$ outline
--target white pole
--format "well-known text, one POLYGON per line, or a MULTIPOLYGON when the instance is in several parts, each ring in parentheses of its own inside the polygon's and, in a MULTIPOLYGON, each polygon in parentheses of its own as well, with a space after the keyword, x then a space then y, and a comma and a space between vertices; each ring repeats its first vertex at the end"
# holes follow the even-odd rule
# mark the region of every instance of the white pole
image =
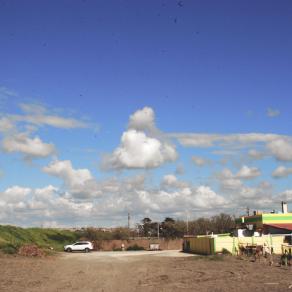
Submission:
POLYGON ((187 210, 187 217, 186 220, 187 218, 186 222, 187 234, 188 236, 189 233, 189 220, 188 215, 189 215, 187 210))
POLYGON ((159 222, 157 222, 157 236, 159 240, 159 222))

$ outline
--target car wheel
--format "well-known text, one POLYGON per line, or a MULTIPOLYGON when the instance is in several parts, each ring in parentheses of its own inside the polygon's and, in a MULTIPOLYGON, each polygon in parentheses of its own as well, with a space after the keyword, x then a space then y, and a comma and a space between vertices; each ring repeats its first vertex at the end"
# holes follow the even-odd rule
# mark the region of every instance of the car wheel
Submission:
POLYGON ((86 252, 84 253, 86 253, 90 252, 89 251, 88 247, 87 249, 86 247, 84 251, 86 252))
POLYGON ((67 252, 72 252, 72 249, 71 248, 67 248, 66 251, 67 252))

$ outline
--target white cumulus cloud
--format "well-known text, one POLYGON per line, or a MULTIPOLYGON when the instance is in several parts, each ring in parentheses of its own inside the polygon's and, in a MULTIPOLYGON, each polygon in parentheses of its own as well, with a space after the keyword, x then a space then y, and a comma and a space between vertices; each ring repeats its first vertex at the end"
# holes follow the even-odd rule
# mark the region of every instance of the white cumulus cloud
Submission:
MULTIPOLYGON (((290 202, 291 204, 292 200, 292 189, 288 189, 284 191, 277 195, 275 199, 276 199, 278 203, 282 201, 290 202)), ((289 210, 290 212, 292 211, 290 210, 289 210)))
POLYGON ((233 174, 230 169, 226 168, 222 170, 220 174, 217 177, 219 180, 222 190, 235 190, 239 191, 239 189, 243 189, 243 184, 241 180, 248 180, 260 176, 260 170, 256 168, 251 168, 245 165, 241 167, 241 169, 235 174, 233 174))
POLYGON ((155 114, 152 108, 148 107, 144 107, 143 109, 139 110, 138 110, 130 116, 129 121, 129 126, 127 126, 131 129, 135 129, 139 131, 148 130, 152 131, 153 130, 156 128, 155 123, 155 114))
POLYGON ((13 186, 0 193, 0 219, 8 224, 20 224, 24 226, 39 226, 46 222, 50 222, 54 221, 59 223, 61 225, 71 226, 83 220, 88 220, 92 214, 93 203, 89 202, 80 202, 72 200, 72 199, 60 196, 60 191, 54 186, 49 185, 45 187, 33 189, 17 186, 13 186))
POLYGON ((240 188, 242 185, 242 183, 240 179, 234 176, 232 172, 228 169, 226 168, 222 170, 222 171, 218 176, 221 186, 224 190, 232 190, 240 188))
POLYGON ((0 199, 2 202, 11 203, 17 203, 23 201, 26 197, 31 191, 31 189, 18 186, 12 186, 14 187, 7 188, 4 192, 0 193, 0 199))
POLYGON ((250 158, 260 160, 258 159, 262 159, 264 157, 264 153, 262 151, 254 150, 256 149, 253 149, 249 150, 248 154, 250 158))
POLYGON ((141 110, 136 111, 133 115, 130 116, 129 129, 122 134, 120 146, 117 147, 111 155, 104 156, 103 165, 104 168, 122 169, 125 168, 155 168, 167 162, 175 161, 177 158, 177 154, 175 146, 165 139, 164 134, 157 130, 154 121, 154 111, 150 108, 146 107, 141 110))
POLYGON ((47 166, 43 168, 43 171, 48 174, 55 176, 63 180, 65 185, 69 192, 75 197, 86 198, 95 196, 100 195, 100 191, 96 181, 88 169, 74 169, 70 160, 61 161, 57 160, 52 162, 47 166))
POLYGON ((161 186, 163 187, 178 188, 183 189, 181 188, 185 188, 189 185, 185 182, 180 180, 178 180, 176 176, 172 174, 166 174, 168 175, 164 175, 161 182, 161 186))
POLYGON ((292 144, 291 140, 285 139, 277 139, 267 144, 267 147, 277 160, 284 161, 292 161, 292 144))
POLYGON ((168 174, 170 175, 166 175, 163 177, 162 184, 164 184, 172 186, 177 184, 178 180, 176 176, 172 174, 168 174))
POLYGON ((235 177, 237 178, 244 179, 251 179, 260 176, 261 174, 260 170, 258 168, 252 167, 251 168, 245 165, 238 171, 238 172, 235 177))
POLYGON ((121 139, 121 144, 113 153, 109 161, 110 165, 114 168, 154 168, 159 166, 165 162, 169 161, 173 161, 177 158, 177 154, 175 149, 173 145, 167 143, 159 140, 155 138, 148 137, 145 133, 135 130, 129 130, 124 132, 121 139))
POLYGON ((0 133, 5 133, 14 129, 15 126, 13 122, 7 117, 4 117, 0 118, 0 133))
POLYGON ((192 159, 191 157, 193 164, 194 162, 197 166, 202 167, 206 165, 211 163, 212 162, 208 159, 206 159, 202 157, 196 156, 192 156, 192 159))
POLYGON ((292 174, 292 168, 287 168, 284 166, 280 166, 278 167, 273 171, 272 176, 276 178, 286 177, 291 174, 292 174))

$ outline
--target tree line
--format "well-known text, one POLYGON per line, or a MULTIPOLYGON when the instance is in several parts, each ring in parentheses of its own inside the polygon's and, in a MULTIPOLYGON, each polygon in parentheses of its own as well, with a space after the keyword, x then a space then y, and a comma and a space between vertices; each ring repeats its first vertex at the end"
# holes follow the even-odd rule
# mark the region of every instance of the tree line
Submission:
POLYGON ((154 222, 149 218, 144 218, 138 226, 138 233, 146 237, 157 237, 159 236, 165 238, 181 238, 185 235, 203 235, 212 233, 216 234, 225 233, 230 233, 235 227, 235 218, 232 216, 227 214, 221 213, 221 214, 207 218, 202 217, 188 222, 181 220, 176 220, 167 216, 162 222, 154 222))
POLYGON ((235 228, 235 217, 228 214, 221 213, 221 214, 213 216, 209 218, 203 218, 203 217, 193 220, 187 222, 182 220, 176 220, 170 217, 166 217, 162 222, 154 221, 147 217, 142 220, 133 230, 125 227, 119 227, 108 230, 93 228, 87 228, 80 231, 80 236, 89 240, 111 240, 115 239, 126 240, 132 238, 144 237, 151 238, 155 238, 159 237, 168 239, 181 238, 185 235, 204 235, 214 233, 214 234, 229 233, 235 228))

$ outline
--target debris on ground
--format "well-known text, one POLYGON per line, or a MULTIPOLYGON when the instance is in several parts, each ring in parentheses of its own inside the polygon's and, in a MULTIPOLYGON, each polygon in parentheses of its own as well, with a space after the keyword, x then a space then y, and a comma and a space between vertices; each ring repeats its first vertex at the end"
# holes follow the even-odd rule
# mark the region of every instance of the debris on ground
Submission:
POLYGON ((41 249, 35 245, 25 245, 21 247, 20 246, 18 253, 18 254, 22 256, 37 257, 43 257, 45 254, 42 249, 41 249))

